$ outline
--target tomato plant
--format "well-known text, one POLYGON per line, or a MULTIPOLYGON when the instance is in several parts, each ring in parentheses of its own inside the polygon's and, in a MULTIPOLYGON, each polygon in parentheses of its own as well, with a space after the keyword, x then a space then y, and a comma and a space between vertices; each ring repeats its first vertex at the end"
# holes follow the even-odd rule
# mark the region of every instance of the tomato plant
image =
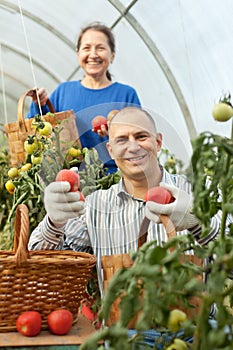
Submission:
MULTIPOLYGON (((233 318, 232 314, 233 300, 233 288, 232 279, 233 261, 233 129, 230 138, 208 132, 202 133, 192 141, 193 151, 187 175, 193 189, 193 212, 199 219, 202 228, 201 239, 205 240, 210 232, 210 219, 215 215, 219 215, 220 221, 219 235, 212 241, 202 246, 196 244, 192 235, 182 235, 160 245, 155 241, 145 243, 137 252, 131 253, 133 264, 129 269, 120 269, 112 278, 107 291, 104 296, 99 317, 100 322, 108 318, 113 302, 118 298, 121 314, 119 320, 115 325, 104 329, 92 336, 81 346, 80 350, 95 349, 101 349, 100 341, 108 341, 108 347, 117 350, 136 348, 141 345, 142 337, 141 332, 152 328, 161 333, 160 337, 154 339, 153 349, 159 348, 183 350, 187 349, 198 350, 218 350, 223 349, 230 350, 232 346, 232 332, 233 318), (185 260, 185 256, 191 250, 197 258, 204 259, 206 265, 200 266, 185 260), (137 315, 135 328, 137 333, 129 337, 127 325, 137 315), (215 304, 218 310, 215 316, 215 321, 213 329, 209 317, 210 308, 215 304), (198 298, 200 302, 198 307, 191 313, 187 312, 193 309, 188 301, 190 297, 198 298), (190 336, 194 338, 192 344, 187 344, 185 339, 190 336), (206 278, 202 281, 203 272, 206 278)), ((171 165, 175 163, 173 158, 171 165)))

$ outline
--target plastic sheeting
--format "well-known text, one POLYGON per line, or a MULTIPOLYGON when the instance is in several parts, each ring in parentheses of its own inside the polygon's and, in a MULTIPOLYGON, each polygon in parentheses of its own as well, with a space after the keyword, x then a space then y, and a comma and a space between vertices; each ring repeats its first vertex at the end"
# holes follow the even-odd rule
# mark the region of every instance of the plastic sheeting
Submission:
MULTIPOLYGON (((35 86, 46 87, 49 93, 61 82, 81 78, 84 73, 79 69, 75 49, 75 44, 80 28, 93 21, 100 21, 113 28, 117 46, 116 58, 110 69, 114 79, 135 87, 144 106, 153 113, 164 136, 164 145, 185 161, 189 158, 191 151, 190 139, 201 132, 206 130, 230 136, 231 122, 218 123, 213 120, 211 113, 213 105, 223 92, 232 92, 232 61, 233 43, 231 36, 233 24, 232 20, 233 4, 232 0, 135 0, 131 1, 105 0, 57 0, 37 1, 28 0, 14 1, 0 0, 0 54, 1 73, 0 96, 0 123, 17 120, 17 105, 19 97, 27 90, 35 86)), ((26 114, 30 100, 26 100, 25 107, 26 114)))

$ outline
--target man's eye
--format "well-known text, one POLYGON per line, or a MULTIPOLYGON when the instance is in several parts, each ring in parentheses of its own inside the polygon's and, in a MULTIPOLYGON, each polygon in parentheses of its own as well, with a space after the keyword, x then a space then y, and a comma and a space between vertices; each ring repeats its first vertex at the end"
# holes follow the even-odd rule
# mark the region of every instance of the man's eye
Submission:
POLYGON ((117 139, 116 142, 116 144, 123 144, 128 141, 125 139, 117 139))
POLYGON ((148 136, 149 135, 141 134, 143 135, 138 135, 137 138, 139 140, 143 140, 147 138, 148 136))

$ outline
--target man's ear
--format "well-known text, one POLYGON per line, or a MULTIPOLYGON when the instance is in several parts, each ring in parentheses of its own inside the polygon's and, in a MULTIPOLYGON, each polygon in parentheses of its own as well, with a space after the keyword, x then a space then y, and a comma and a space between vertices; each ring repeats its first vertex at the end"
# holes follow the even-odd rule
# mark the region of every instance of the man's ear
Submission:
POLYGON ((114 159, 113 155, 112 148, 109 142, 107 142, 106 145, 106 147, 112 159, 114 159))
POLYGON ((157 133, 156 135, 157 149, 159 152, 161 150, 162 144, 162 134, 161 133, 157 133))

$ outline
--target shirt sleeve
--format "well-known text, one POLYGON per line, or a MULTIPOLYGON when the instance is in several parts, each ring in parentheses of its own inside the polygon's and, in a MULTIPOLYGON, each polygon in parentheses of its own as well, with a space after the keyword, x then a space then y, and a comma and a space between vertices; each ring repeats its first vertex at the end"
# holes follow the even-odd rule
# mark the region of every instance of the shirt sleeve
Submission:
MULTIPOLYGON (((38 105, 33 102, 31 102, 30 108, 28 114, 27 113, 27 118, 29 118, 29 119, 34 117, 35 115, 40 114, 40 110, 38 105)), ((49 109, 47 105, 43 106, 41 106, 42 115, 45 115, 48 111, 49 113, 49 109)))
POLYGON ((85 221, 85 216, 75 219, 70 219, 67 224, 60 228, 55 227, 47 215, 44 218, 34 230, 30 237, 28 246, 29 250, 70 250, 86 252, 92 252, 91 244, 85 221))

